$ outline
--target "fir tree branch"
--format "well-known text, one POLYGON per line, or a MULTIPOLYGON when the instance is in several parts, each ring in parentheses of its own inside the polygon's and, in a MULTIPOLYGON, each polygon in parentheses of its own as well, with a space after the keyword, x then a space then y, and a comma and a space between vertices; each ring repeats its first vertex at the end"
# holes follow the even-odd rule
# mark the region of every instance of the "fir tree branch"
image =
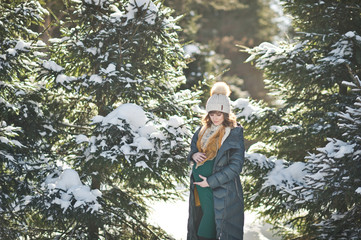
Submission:
POLYGON ((81 129, 89 130, 92 129, 91 127, 87 126, 83 126, 75 125, 67 123, 62 122, 58 122, 59 124, 63 126, 76 128, 81 129))

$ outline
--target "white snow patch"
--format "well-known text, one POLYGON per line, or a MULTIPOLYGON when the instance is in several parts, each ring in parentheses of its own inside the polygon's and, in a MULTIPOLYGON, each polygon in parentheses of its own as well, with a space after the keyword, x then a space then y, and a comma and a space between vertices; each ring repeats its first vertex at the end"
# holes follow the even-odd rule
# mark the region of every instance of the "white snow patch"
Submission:
POLYGON ((63 70, 63 67, 60 66, 53 61, 49 60, 51 61, 45 61, 47 60, 43 61, 43 67, 49 70, 56 71, 54 72, 59 72, 63 70))
MULTIPOLYGON (((137 129, 145 125, 147 120, 147 118, 143 109, 139 106, 135 104, 130 103, 126 103, 121 105, 106 116, 100 121, 102 121, 102 125, 105 125, 111 123, 116 123, 119 118, 122 119, 126 120, 127 123, 136 130, 137 129)), ((100 120, 99 116, 96 120, 100 120)))
MULTIPOLYGON (((249 152, 253 150, 250 148, 248 152, 245 153, 245 158, 253 165, 259 166, 261 168, 268 168, 272 166, 271 163, 274 158, 272 158, 268 159, 265 155, 259 153, 253 152, 249 152)), ((252 146, 255 145, 254 143, 252 146)))
POLYGON ((36 46, 41 47, 45 47, 46 45, 42 40, 38 40, 36 44, 36 46))
POLYGON ((200 54, 201 52, 199 48, 199 47, 194 44, 188 44, 183 47, 185 53, 185 57, 190 57, 196 54, 200 54))
POLYGON ((113 18, 116 18, 118 20, 122 19, 120 18, 125 14, 119 10, 115 5, 111 5, 110 8, 113 12, 110 16, 113 18))
POLYGON ((149 167, 144 161, 139 161, 141 162, 137 162, 135 166, 137 167, 146 168, 150 169, 152 172, 152 169, 150 168, 149 167))
POLYGON ((0 142, 7 144, 9 143, 9 142, 8 138, 2 137, 0 135, 0 142))
MULTIPOLYGON (((265 59, 270 58, 271 55, 274 54, 279 54, 284 51, 283 50, 283 49, 276 46, 271 43, 267 42, 263 42, 258 46, 254 48, 254 49, 258 50, 255 52, 264 52, 263 56, 261 58, 265 59)), ((245 60, 248 62, 252 61, 255 57, 257 55, 253 54, 245 60)))
POLYGON ((184 124, 184 119, 182 117, 176 116, 171 116, 168 121, 168 125, 172 127, 177 128, 184 124))
POLYGON ((272 125, 270 128, 271 131, 278 133, 283 132, 287 130, 293 129, 295 128, 299 129, 302 127, 299 125, 287 125, 289 126, 285 125, 287 126, 272 125))
POLYGON ((19 40, 16 45, 15 48, 17 50, 21 50, 23 51, 30 48, 31 46, 31 44, 27 42, 25 42, 21 40, 19 40))
POLYGON ((247 120, 251 119, 252 116, 258 116, 258 115, 261 110, 262 109, 258 107, 253 105, 250 101, 250 99, 248 99, 240 98, 233 102, 232 101, 232 106, 236 109, 237 109, 241 110, 236 113, 237 117, 242 117, 246 119, 247 120))
POLYGON ((67 82, 67 76, 64 74, 59 74, 56 79, 57 84, 58 83, 62 83, 67 82))
POLYGON ((341 158, 348 154, 352 153, 354 150, 355 144, 350 144, 341 140, 328 138, 327 139, 329 142, 325 147, 321 148, 317 148, 317 150, 321 152, 326 154, 329 158, 341 158))
POLYGON ((6 50, 8 54, 15 56, 17 52, 15 49, 11 48, 10 48, 6 50))
POLYGON ((98 49, 95 47, 91 47, 93 48, 88 48, 87 47, 86 52, 92 53, 90 54, 96 55, 98 49))
POLYGON ((67 190, 74 186, 81 185, 82 185, 78 174, 75 170, 69 169, 67 169, 63 171, 63 172, 59 177, 59 178, 55 183, 55 188, 58 188, 63 190, 67 190))
POLYGON ((56 82, 61 84, 66 83, 67 83, 76 79, 75 77, 70 77, 64 74, 59 74, 56 78, 56 82))
POLYGON ((75 138, 76 143, 79 144, 83 142, 89 142, 89 141, 88 137, 82 134, 78 134, 80 135, 76 135, 75 138))
POLYGON ((102 81, 102 77, 96 74, 94 74, 90 76, 89 80, 90 82, 101 83, 102 81))
POLYGON ((97 189, 93 190, 90 190, 90 187, 82 184, 78 174, 75 170, 69 169, 65 169, 60 175, 60 176, 56 178, 48 177, 45 183, 51 194, 55 190, 60 189, 64 191, 60 193, 60 198, 57 197, 51 202, 60 205, 64 213, 72 204, 73 197, 76 201, 74 208, 87 204, 93 211, 99 210, 99 205, 96 199, 101 196, 101 192, 97 189), (91 206, 96 204, 96 207, 91 206))
POLYGON ((92 123, 95 124, 103 121, 104 117, 99 115, 96 116, 92 118, 92 123))
POLYGON ((138 150, 151 150, 155 147, 153 145, 147 138, 143 137, 139 137, 135 138, 133 143, 130 145, 135 146, 136 146, 138 150))
MULTIPOLYGON (((103 72, 107 74, 111 73, 116 71, 116 66, 115 65, 111 63, 111 65, 110 63, 106 69, 102 69, 103 72)), ((113 75, 115 75, 114 72, 113 75)))
POLYGON ((151 138, 155 138, 161 140, 165 140, 166 138, 162 132, 155 132, 151 134, 150 137, 151 138))
POLYGON ((158 7, 150 0, 130 0, 126 8, 126 12, 127 12, 125 16, 127 17, 127 21, 126 23, 130 20, 134 19, 138 11, 138 7, 142 9, 143 10, 147 9, 147 12, 145 20, 148 24, 154 24, 155 22, 156 15, 158 11, 158 7))
POLYGON ((350 31, 345 34, 344 35, 349 38, 351 38, 355 37, 355 32, 350 31))
POLYGON ((158 132, 158 131, 155 125, 151 123, 148 123, 148 124, 142 127, 138 130, 138 133, 143 137, 148 137, 157 132, 158 132))
POLYGON ((292 189, 292 187, 294 182, 301 183, 302 183, 305 175, 306 175, 306 171, 302 171, 305 169, 305 163, 301 162, 296 162, 287 167, 284 160, 275 160, 275 165, 271 172, 269 172, 265 182, 264 181, 263 187, 274 186, 278 189, 281 187, 286 187, 287 189, 289 184, 292 189))

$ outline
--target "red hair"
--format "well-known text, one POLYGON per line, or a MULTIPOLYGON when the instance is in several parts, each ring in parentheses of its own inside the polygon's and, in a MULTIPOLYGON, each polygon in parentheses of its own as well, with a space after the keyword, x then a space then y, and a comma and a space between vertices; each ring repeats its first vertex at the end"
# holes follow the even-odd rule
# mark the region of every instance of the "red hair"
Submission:
MULTIPOLYGON (((228 114, 229 113, 220 112, 223 114, 224 118, 224 120, 222 124, 225 127, 230 127, 232 128, 237 126, 236 116, 232 113, 228 114)), ((209 113, 215 113, 219 111, 211 111, 207 113, 207 114, 202 117, 202 124, 208 128, 211 127, 212 123, 211 119, 209 115, 211 114, 209 113)))

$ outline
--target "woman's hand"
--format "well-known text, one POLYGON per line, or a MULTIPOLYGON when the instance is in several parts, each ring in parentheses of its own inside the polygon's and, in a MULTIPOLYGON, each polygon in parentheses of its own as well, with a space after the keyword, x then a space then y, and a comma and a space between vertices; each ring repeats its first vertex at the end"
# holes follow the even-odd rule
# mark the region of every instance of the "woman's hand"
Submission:
POLYGON ((200 163, 203 162, 206 158, 206 157, 205 153, 197 152, 198 153, 194 153, 192 156, 192 158, 196 163, 200 163))
POLYGON ((199 177, 204 180, 200 182, 194 182, 195 185, 199 185, 201 187, 209 187, 207 180, 207 178, 201 175, 199 175, 199 177))

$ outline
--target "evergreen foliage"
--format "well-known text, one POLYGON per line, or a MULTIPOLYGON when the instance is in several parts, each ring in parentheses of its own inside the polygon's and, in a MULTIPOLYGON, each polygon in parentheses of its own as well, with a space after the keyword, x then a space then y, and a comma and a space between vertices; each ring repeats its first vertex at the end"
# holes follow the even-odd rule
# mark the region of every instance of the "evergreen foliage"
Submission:
POLYGON ((43 103, 46 96, 46 83, 36 81, 37 75, 36 71, 40 64, 38 57, 42 55, 40 51, 45 44, 37 40, 38 34, 31 29, 40 25, 46 12, 37 1, 0 1, 1 14, 0 19, 0 184, 1 188, 0 195, 0 239, 16 239, 20 236, 28 222, 28 213, 23 206, 31 199, 26 196, 31 194, 33 189, 41 175, 40 169, 51 154, 51 147, 48 143, 55 137, 53 123, 56 119, 52 119, 47 108, 43 103))
POLYGON ((34 29, 41 29, 42 14, 49 14, 36 1, 1 3, 2 16, 0 20, 1 45, 0 66, 1 81, 0 104, 1 119, 0 132, 0 180, 2 190, 0 194, 0 237, 5 239, 22 237, 34 239, 163 239, 169 237, 164 231, 147 223, 148 208, 146 201, 179 197, 175 187, 186 183, 188 166, 185 161, 190 135, 193 131, 196 112, 192 110, 201 92, 186 90, 179 91, 180 86, 186 82, 182 71, 185 66, 183 50, 179 42, 177 33, 180 29, 172 15, 172 11, 158 2, 136 0, 126 1, 65 1, 64 19, 59 20, 61 37, 49 39, 50 45, 47 49, 34 29))
POLYGON ((339 139, 332 138, 328 138, 328 143, 323 147, 317 149, 319 153, 306 155, 307 163, 304 187, 298 189, 297 193, 296 203, 301 207, 305 207, 308 211, 307 218, 311 218, 313 224, 310 224, 308 231, 319 239, 359 239, 361 236, 361 223, 360 219, 361 207, 361 189, 360 185, 361 181, 361 145, 360 141, 361 113, 360 97, 361 89, 361 82, 356 74, 353 82, 343 82, 345 85, 350 87, 358 96, 352 106, 346 107, 345 112, 340 112, 338 115, 340 119, 338 124, 343 134, 339 139))
POLYGON ((265 81, 270 92, 278 101, 274 107, 261 102, 250 101, 246 103, 235 103, 239 118, 244 119, 245 132, 249 139, 261 141, 250 147, 245 168, 245 202, 249 203, 248 207, 259 210, 260 214, 276 227, 284 239, 360 239, 359 202, 358 190, 361 173, 355 167, 359 161, 359 137, 357 109, 359 93, 349 89, 343 82, 354 82, 347 84, 356 88, 354 79, 360 79, 361 33, 358 27, 360 23, 360 4, 356 1, 283 1, 285 10, 294 17, 294 26, 298 33, 293 43, 282 43, 279 47, 266 42, 248 51, 251 55, 248 61, 254 61, 257 67, 265 72, 265 81), (249 114, 245 114, 240 111, 248 110, 249 114))
POLYGON ((76 238, 153 239, 167 237, 163 231, 150 225, 147 221, 147 206, 144 200, 168 199, 176 197, 176 185, 185 183, 187 174, 187 164, 184 160, 195 114, 191 108, 196 103, 199 92, 186 90, 178 91, 179 86, 185 82, 182 70, 185 65, 182 48, 178 41, 176 20, 171 15, 171 10, 158 2, 133 0, 131 1, 79 1, 68 3, 66 20, 61 25, 62 38, 48 39, 52 44, 50 48, 50 59, 44 61, 40 77, 49 83, 49 90, 53 95, 49 103, 58 119, 62 119, 59 129, 61 139, 55 144, 59 159, 78 172, 61 169, 57 169, 45 179, 38 189, 42 197, 34 197, 31 206, 36 206, 42 203, 47 206, 40 211, 42 217, 48 220, 45 232, 38 231, 38 237, 76 238), (77 188, 62 184, 66 176, 76 179, 79 184, 77 188))

